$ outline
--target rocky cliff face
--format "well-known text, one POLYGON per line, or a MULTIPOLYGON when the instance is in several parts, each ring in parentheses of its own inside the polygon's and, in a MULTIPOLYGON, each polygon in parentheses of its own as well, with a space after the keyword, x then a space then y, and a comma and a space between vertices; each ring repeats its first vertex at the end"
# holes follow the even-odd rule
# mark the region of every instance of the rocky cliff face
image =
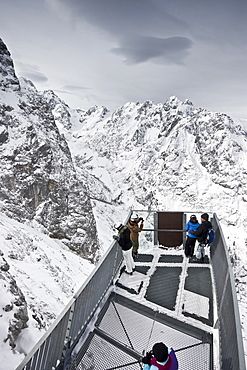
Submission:
MULTIPOLYGON (((54 107, 45 96, 37 91, 31 81, 16 77, 13 62, 5 44, 0 38, 0 179, 1 183, 0 194, 0 211, 9 217, 23 223, 34 224, 42 229, 43 233, 55 239, 59 239, 67 246, 81 256, 91 261, 97 261, 99 250, 96 225, 86 185, 78 178, 65 137, 59 132, 52 112, 54 107)), ((40 329, 46 327, 51 318, 47 311, 45 303, 37 305, 25 297, 23 292, 20 288, 21 285, 29 297, 27 286, 20 281, 25 273, 21 268, 17 270, 17 276, 13 276, 13 261, 24 261, 23 251, 27 249, 18 240, 10 240, 14 250, 6 254, 0 251, 0 285, 2 298, 1 303, 4 313, 1 317, 5 330, 4 339, 14 351, 16 345, 16 341, 21 331, 26 327, 31 314, 40 329)), ((49 259, 44 255, 46 266, 49 270, 49 259)), ((59 267, 51 267, 51 271, 59 273, 59 267)), ((73 285, 69 288, 72 296, 73 285)), ((35 263, 42 258, 34 258, 35 263)), ((51 315, 54 321, 55 312, 51 315)))
POLYGON ((97 232, 89 198, 85 185, 79 181, 71 158, 71 154, 64 136, 60 134, 55 122, 52 112, 53 106, 38 92, 31 82, 22 79, 18 80, 15 75, 13 63, 6 47, 1 40, 0 49, 1 53, 0 74, 1 81, 0 110, 0 140, 1 178, 0 205, 2 212, 23 222, 27 220, 35 220, 44 226, 51 237, 62 239, 71 248, 83 256, 92 260, 96 258, 98 247, 97 232))
POLYGON ((0 89, 2 90, 19 91, 20 89, 19 81, 18 80, 15 73, 12 59, 10 53, 1 38, 0 40, 0 89))

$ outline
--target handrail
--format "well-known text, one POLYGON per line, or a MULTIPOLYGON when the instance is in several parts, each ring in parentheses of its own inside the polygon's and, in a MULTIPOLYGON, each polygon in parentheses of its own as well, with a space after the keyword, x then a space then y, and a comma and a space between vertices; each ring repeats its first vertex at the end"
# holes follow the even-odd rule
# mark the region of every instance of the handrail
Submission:
POLYGON ((155 231, 170 232, 182 232, 186 233, 187 232, 186 230, 174 229, 175 230, 171 229, 157 229, 159 228, 153 229, 149 229, 143 228, 142 231, 155 231))
MULTIPOLYGON (((100 260, 98 264, 91 273, 60 314, 47 331, 41 338, 18 366, 15 370, 31 369, 39 370, 37 369, 47 370, 56 369, 63 360, 67 353, 75 344, 79 336, 77 324, 79 324, 79 330, 82 331, 82 326, 85 326, 90 318, 96 310, 103 298, 104 294, 111 284, 122 260, 122 256, 121 249, 116 241, 113 241, 105 254, 100 260), (105 281, 96 277, 101 274, 102 265, 107 273, 105 281), (88 292, 91 289, 95 289, 95 294, 92 298, 91 305, 87 304, 90 299, 88 292)), ((126 223, 130 216, 129 212, 126 223)))
MULTIPOLYGON (((32 364, 32 360, 37 352, 42 346, 45 347, 45 341, 53 341, 52 345, 54 346, 56 342, 58 349, 54 355, 54 361, 50 360, 52 367, 37 367, 37 369, 46 369, 48 370, 55 369, 57 365, 57 361, 61 360, 62 354, 64 347, 68 345, 68 341, 72 338, 66 338, 66 333, 68 329, 70 332, 71 322, 69 321, 73 321, 74 312, 70 315, 73 310, 73 306, 76 302, 82 293, 90 283, 95 275, 100 269, 105 260, 109 260, 108 256, 113 250, 115 248, 119 256, 121 255, 120 250, 116 242, 112 242, 110 247, 104 256, 95 268, 91 273, 83 284, 53 323, 44 335, 40 339, 33 348, 15 370, 20 370, 25 369, 26 366, 31 366, 27 368, 33 369, 32 364), (57 338, 53 338, 52 335, 58 327, 60 325, 64 326, 63 330, 63 337, 57 338), (58 339, 60 343, 57 343, 58 339), (58 355, 56 358, 56 353, 58 355)), ((112 279, 115 275, 115 270, 118 266, 113 267, 112 273, 110 275, 108 280, 105 285, 110 286, 112 279)), ((88 316, 93 313, 97 306, 101 302, 97 302, 89 313, 88 316)), ((40 356, 36 356, 38 358, 34 360, 37 364, 40 356)), ((103 291, 100 295, 100 301, 102 298, 103 291)), ((46 366, 46 360, 45 365, 46 366)))

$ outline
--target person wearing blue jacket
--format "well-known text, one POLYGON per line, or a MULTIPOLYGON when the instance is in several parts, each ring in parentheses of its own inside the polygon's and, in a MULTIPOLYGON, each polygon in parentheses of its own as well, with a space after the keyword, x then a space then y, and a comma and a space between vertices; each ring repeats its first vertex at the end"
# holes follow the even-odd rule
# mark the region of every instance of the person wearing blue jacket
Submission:
POLYGON ((192 257, 194 253, 195 245, 197 237, 193 234, 193 232, 197 230, 200 225, 195 215, 194 214, 190 216, 190 218, 189 222, 187 222, 185 229, 188 232, 186 241, 185 246, 185 256, 188 257, 192 257))

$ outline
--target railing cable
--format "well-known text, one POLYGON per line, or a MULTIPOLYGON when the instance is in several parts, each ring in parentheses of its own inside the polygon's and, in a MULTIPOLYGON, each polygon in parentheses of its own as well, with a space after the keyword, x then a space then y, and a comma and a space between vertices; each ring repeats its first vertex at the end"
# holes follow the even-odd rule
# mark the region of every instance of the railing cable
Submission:
MULTIPOLYGON (((152 333, 153 333, 154 325, 156 321, 157 311, 155 311, 155 313, 153 321, 151 330, 149 336, 147 343, 147 345, 149 345, 152 333)), ((146 350, 147 352, 147 347, 144 351, 143 355, 145 355, 146 350)))
MULTIPOLYGON (((134 348, 129 336, 125 327, 122 320, 116 307, 115 302, 112 302, 114 308, 121 324, 124 331, 131 347, 134 351, 134 348)), ((140 370, 142 368, 140 362, 140 360, 133 362, 135 363, 139 363, 140 366, 140 370)), ((127 366, 127 364, 123 365, 121 365, 120 368, 124 366, 127 366)), ((112 369, 116 369, 120 367, 115 367, 112 369)))
POLYGON ((121 324, 124 331, 131 347, 134 351, 134 348, 131 341, 126 329, 120 316, 115 304, 115 302, 112 302, 114 308, 121 324))
POLYGON ((176 350, 173 351, 176 352, 177 352, 191 348, 204 344, 206 343, 201 342, 199 343, 198 343, 184 347, 176 350))

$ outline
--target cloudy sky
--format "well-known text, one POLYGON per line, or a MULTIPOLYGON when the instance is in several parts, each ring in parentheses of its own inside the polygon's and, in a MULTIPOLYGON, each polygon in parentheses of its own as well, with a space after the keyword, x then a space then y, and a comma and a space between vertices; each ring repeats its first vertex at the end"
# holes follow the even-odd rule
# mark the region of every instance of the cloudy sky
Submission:
POLYGON ((202 107, 212 111, 227 113, 234 118, 247 118, 247 0, 89 0, 0 0, 0 36, 7 46, 12 56, 18 77, 22 76, 31 80, 39 90, 51 89, 73 108, 86 109, 93 105, 104 105, 112 111, 129 101, 140 102, 151 100, 157 103, 164 103, 170 96, 175 95, 181 100, 190 99, 196 107, 202 107))

